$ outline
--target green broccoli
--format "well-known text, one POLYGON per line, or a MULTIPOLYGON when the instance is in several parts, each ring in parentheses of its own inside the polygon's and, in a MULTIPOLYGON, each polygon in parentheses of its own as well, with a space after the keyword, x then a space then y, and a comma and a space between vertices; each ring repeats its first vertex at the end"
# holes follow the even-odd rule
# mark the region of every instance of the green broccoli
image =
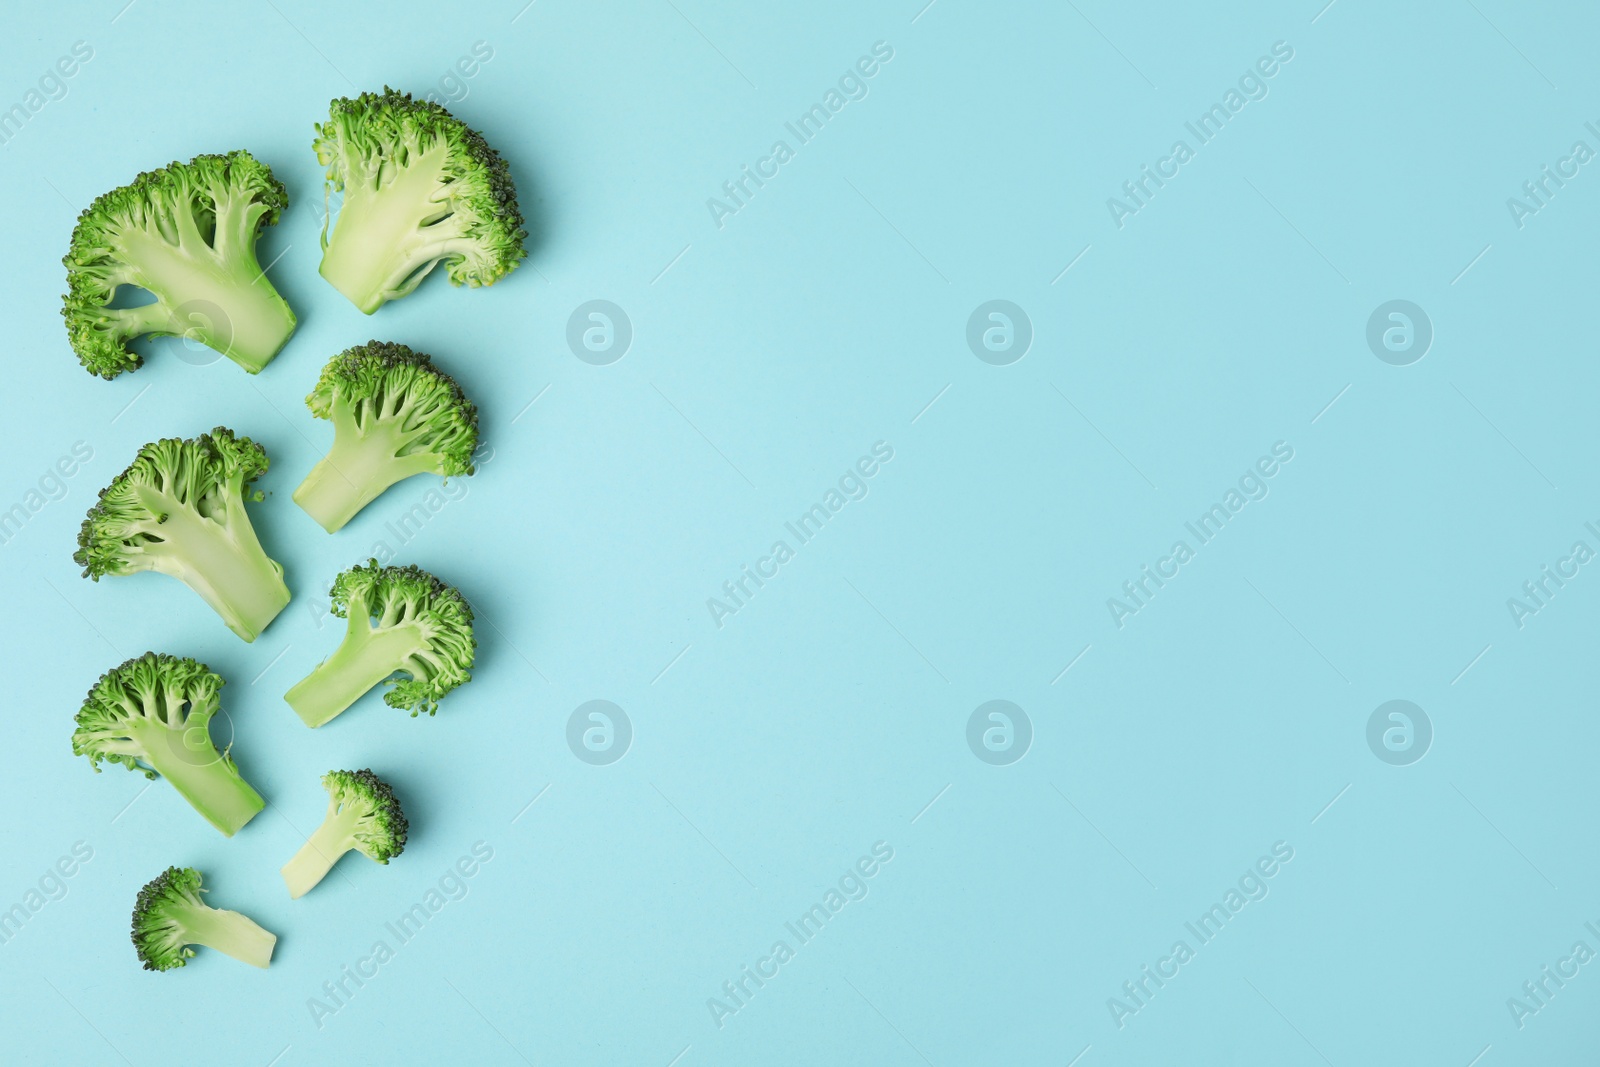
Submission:
POLYGON ((478 442, 477 409, 452 378, 434 366, 429 356, 401 344, 375 341, 346 350, 327 363, 306 403, 316 417, 334 423, 334 445, 293 494, 294 501, 330 533, 339 530, 364 507, 397 481, 426 472, 448 477, 474 473, 473 454, 478 442))
POLYGON ((392 788, 369 769, 355 771, 330 771, 321 780, 330 797, 325 821, 281 871, 292 898, 299 898, 316 886, 347 851, 355 850, 383 865, 403 851, 407 838, 408 823, 392 788))
POLYGON ((285 694, 285 699, 308 726, 317 727, 337 716, 378 683, 400 672, 410 676, 405 680, 392 679, 384 700, 389 706, 434 714, 441 696, 470 680, 476 645, 471 607, 458 591, 416 566, 381 566, 375 559, 339 574, 330 590, 332 614, 348 618, 347 633, 337 650, 285 694))
POLYGON ((139 892, 132 915, 132 940, 145 970, 163 971, 186 966, 195 953, 191 945, 204 945, 253 966, 267 969, 277 938, 241 913, 209 907, 202 899, 202 876, 196 869, 171 867, 146 884, 139 892))
POLYGON ((254 250, 258 234, 277 220, 288 203, 286 190, 267 167, 243 150, 221 155, 209 154, 139 175, 132 183, 99 196, 79 217, 64 264, 69 272, 63 312, 72 346, 87 371, 107 379, 140 366, 144 358, 130 350, 127 342, 141 335, 181 335, 199 340, 255 374, 284 346, 296 327, 296 317, 265 276, 254 250), (118 287, 139 286, 156 299, 138 307, 111 307, 118 287))
POLYGON ((480 134, 455 118, 443 107, 385 87, 384 93, 332 100, 329 121, 317 125, 314 146, 320 163, 326 167, 326 192, 344 191, 332 237, 323 226, 321 275, 365 313, 371 314, 385 302, 407 296, 441 260, 454 285, 488 286, 514 269, 525 255, 523 220, 508 166, 480 134))
POLYGON ((268 557, 261 547, 245 509, 246 487, 268 469, 269 461, 261 446, 220 426, 194 439, 164 439, 143 446, 131 465, 104 488, 81 526, 75 558, 90 579, 153 570, 178 578, 201 596, 240 638, 252 642, 290 600, 281 566, 268 557))
POLYGON ((88 757, 97 773, 103 760, 145 773, 147 778, 165 777, 196 810, 225 835, 231 837, 265 807, 262 797, 243 779, 227 751, 219 753, 209 735, 209 723, 220 707, 219 692, 224 680, 202 662, 149 651, 104 673, 90 690, 76 716, 72 744, 73 754, 88 757))

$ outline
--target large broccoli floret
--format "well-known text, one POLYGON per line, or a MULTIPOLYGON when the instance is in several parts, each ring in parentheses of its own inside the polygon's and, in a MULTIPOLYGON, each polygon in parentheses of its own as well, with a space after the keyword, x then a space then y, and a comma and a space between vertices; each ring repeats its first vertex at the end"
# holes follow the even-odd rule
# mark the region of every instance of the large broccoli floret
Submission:
POLYGON ((279 566, 261 548, 245 509, 246 486, 268 469, 268 459, 261 446, 220 426, 194 439, 163 439, 142 447, 132 464, 103 489, 82 525, 75 558, 90 579, 153 570, 178 578, 200 595, 242 639, 252 642, 291 599, 279 566))
POLYGON ((321 780, 330 797, 325 821, 281 871, 292 898, 299 898, 318 884, 345 853, 354 850, 381 864, 400 854, 406 844, 408 825, 399 802, 390 786, 368 769, 356 771, 330 771, 321 780))
POLYGON ((481 135, 452 116, 444 107, 388 89, 331 101, 329 121, 316 126, 315 150, 326 171, 326 190, 344 192, 332 237, 324 226, 321 275, 365 313, 410 293, 441 260, 454 285, 488 286, 515 268, 525 255, 523 221, 508 166, 481 135))
POLYGON ((173 866, 142 887, 132 913, 132 940, 145 970, 163 971, 185 966, 195 953, 191 945, 204 945, 258 968, 267 969, 276 943, 276 937, 239 912, 211 908, 202 901, 202 876, 196 869, 173 866))
POLYGON ((63 311, 72 347, 87 370, 106 379, 140 366, 143 358, 129 349, 128 342, 141 335, 181 335, 199 340, 253 373, 259 372, 283 346, 296 327, 296 317, 265 276, 254 251, 258 234, 278 219, 288 202, 284 185, 245 150, 221 155, 209 154, 139 175, 132 183, 99 196, 79 217, 64 264, 69 272, 63 311), (138 307, 111 308, 119 285, 140 286, 156 299, 138 307))
POLYGON ((307 726, 319 727, 345 710, 371 688, 399 672, 410 676, 405 680, 392 680, 384 701, 391 706, 434 715, 442 695, 470 680, 476 647, 471 607, 457 590, 417 567, 382 566, 374 559, 338 575, 330 591, 332 614, 348 619, 347 633, 338 649, 284 696, 307 726))
POLYGON ((454 380, 433 365, 429 356, 401 344, 373 341, 338 354, 324 369, 306 404, 317 418, 331 420, 336 431, 333 447, 294 493, 293 499, 330 533, 338 530, 393 483, 423 472, 449 477, 473 474, 472 456, 478 441, 477 410, 454 380))
POLYGON ((102 761, 167 779, 188 802, 215 827, 230 838, 264 808, 263 798, 244 780, 227 752, 218 752, 209 734, 209 723, 219 709, 219 692, 224 680, 205 665, 193 659, 148 652, 104 673, 89 692, 76 717, 77 727, 72 736, 73 754, 88 757, 98 774, 102 761))

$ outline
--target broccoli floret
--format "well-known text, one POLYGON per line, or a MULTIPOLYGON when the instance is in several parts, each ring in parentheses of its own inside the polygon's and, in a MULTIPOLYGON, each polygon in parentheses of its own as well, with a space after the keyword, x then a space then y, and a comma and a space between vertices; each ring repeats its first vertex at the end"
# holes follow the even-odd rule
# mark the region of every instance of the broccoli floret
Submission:
POLYGON ((269 461, 262 447, 222 426, 194 439, 164 439, 143 446, 131 465, 102 490, 81 526, 75 558, 89 579, 153 570, 178 578, 201 596, 240 638, 252 642, 290 600, 281 566, 264 554, 244 507, 247 486, 268 469, 269 461))
POLYGON ((187 801, 216 828, 230 837, 265 807, 262 797, 243 779, 228 752, 218 752, 209 734, 209 722, 219 709, 219 692, 224 680, 202 662, 149 651, 104 673, 90 690, 76 716, 77 727, 72 736, 73 753, 88 757, 98 774, 102 761, 123 765, 152 779, 158 775, 168 780, 187 801))
POLYGON ((315 151, 326 170, 326 192, 343 190, 343 200, 331 238, 324 223, 321 275, 365 313, 371 314, 385 302, 407 296, 442 260, 454 285, 488 286, 514 269, 525 255, 523 221, 508 166, 481 135, 452 116, 444 107, 386 88, 382 92, 332 100, 328 122, 316 125, 315 151))
POLYGON ((267 969, 276 943, 276 937, 239 912, 212 908, 202 901, 202 876, 196 869, 173 866, 145 885, 138 894, 132 916, 132 940, 145 970, 163 971, 186 966, 195 953, 191 945, 204 945, 258 968, 267 969))
POLYGON ((295 315, 264 275, 254 250, 258 234, 278 219, 288 202, 286 190, 267 167, 243 150, 221 155, 209 154, 139 175, 132 183, 99 196, 78 219, 64 263, 69 275, 63 310, 71 344, 87 371, 107 379, 140 366, 144 359, 129 349, 127 342, 140 335, 181 335, 199 340, 255 374, 283 347, 296 327, 295 315), (119 285, 140 286, 156 299, 139 307, 111 308, 119 285))
POLYGON ((330 797, 325 821, 281 871, 292 898, 299 898, 318 884, 345 853, 354 850, 381 864, 400 854, 406 844, 408 824, 392 788, 369 769, 355 771, 330 771, 321 780, 330 797))
POLYGON ((308 726, 318 727, 338 715, 379 682, 391 680, 384 700, 390 706, 433 715, 442 695, 470 680, 476 645, 471 607, 458 591, 417 566, 385 567, 372 559, 337 576, 330 591, 332 614, 348 618, 347 633, 337 650, 287 693, 285 699, 308 726), (410 676, 406 680, 391 679, 397 672, 410 676))
POLYGON ((337 531, 392 484, 422 472, 449 477, 474 473, 472 457, 478 441, 477 410, 453 379, 435 367, 429 356, 397 343, 373 341, 346 350, 327 364, 306 403, 316 417, 334 423, 334 445, 295 492, 292 498, 329 532, 337 531))

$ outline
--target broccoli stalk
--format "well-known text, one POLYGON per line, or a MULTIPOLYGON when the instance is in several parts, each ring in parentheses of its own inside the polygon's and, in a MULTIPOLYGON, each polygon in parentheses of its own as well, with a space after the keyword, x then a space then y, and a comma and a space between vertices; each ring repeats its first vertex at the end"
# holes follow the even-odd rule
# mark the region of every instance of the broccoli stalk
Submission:
POLYGON ((163 777, 212 825, 230 837, 265 807, 262 797, 244 780, 227 753, 218 753, 209 735, 209 723, 220 708, 219 691, 224 681, 204 664, 191 659, 148 652, 104 673, 91 689, 76 716, 77 727, 72 736, 73 754, 87 756, 98 774, 102 761, 143 772, 148 778, 163 777))
POLYGON ((107 739, 101 750, 130 756, 148 766, 147 777, 164 777, 191 806, 226 836, 231 836, 264 808, 264 800, 241 776, 235 765, 215 749, 208 736, 200 736, 198 726, 170 726, 156 718, 130 717, 123 727, 124 737, 121 741, 107 739))
POLYGON ((74 350, 87 370, 108 379, 143 363, 126 343, 141 335, 181 335, 196 339, 257 374, 283 346, 296 327, 295 315, 265 277, 255 251, 257 236, 287 207, 287 191, 269 169, 243 150, 223 155, 203 155, 138 176, 133 183, 100 196, 80 215, 66 258, 69 288, 62 308, 74 350), (130 308, 111 308, 118 286, 142 287, 155 297, 152 303, 130 308))
POLYGON ((453 285, 488 286, 515 268, 525 253, 523 224, 508 166, 478 133, 453 117, 444 107, 386 88, 382 94, 364 93, 355 99, 339 98, 330 103, 330 120, 316 126, 315 150, 326 171, 326 189, 344 193, 331 238, 324 223, 321 275, 365 313, 370 314, 387 301, 407 295, 442 261, 453 285))
POLYGON ((239 637, 252 642, 290 600, 280 566, 266 555, 256 536, 245 508, 245 488, 269 467, 261 446, 222 427, 191 440, 165 439, 143 446, 132 464, 104 489, 82 525, 75 559, 90 579, 152 570, 178 578, 201 596, 239 637))
POLYGON ((336 651, 286 694, 286 699, 308 726, 317 727, 334 718, 368 691, 395 673, 401 665, 427 648, 427 636, 422 626, 415 623, 376 628, 366 613, 357 611, 349 616, 346 636, 336 651))
POLYGON ((185 966, 195 953, 191 945, 203 945, 258 968, 267 969, 275 947, 276 937, 239 912, 212 908, 202 901, 202 876, 196 869, 171 867, 145 885, 138 895, 132 916, 132 940, 145 970, 163 971, 185 966))
POLYGON ((345 853, 355 850, 383 865, 402 852, 406 842, 408 826, 400 804, 391 787, 369 770, 354 771, 330 771, 321 781, 330 796, 326 819, 281 871, 292 898, 299 898, 319 883, 345 853))
POLYGON ((434 473, 447 477, 473 474, 472 456, 478 440, 477 411, 454 380, 434 367, 429 356, 397 343, 373 341, 344 351, 327 364, 306 403, 316 417, 332 421, 336 438, 329 453, 317 464, 293 495, 295 502, 330 533, 338 530, 391 485, 417 474, 434 473))
POLYGON ((428 453, 403 454, 409 438, 398 425, 379 425, 363 435, 352 415, 342 413, 334 417, 335 441, 328 455, 317 464, 294 494, 294 501, 330 533, 338 531, 367 505, 395 483, 415 475, 438 470, 438 457, 428 453))
POLYGON ((382 567, 375 559, 338 575, 330 591, 333 615, 348 618, 347 633, 337 650, 285 694, 285 699, 308 726, 317 728, 341 713, 374 686, 399 672, 410 675, 407 680, 394 682, 384 701, 391 706, 434 715, 440 696, 469 680, 475 651, 471 608, 459 592, 418 567, 382 567))

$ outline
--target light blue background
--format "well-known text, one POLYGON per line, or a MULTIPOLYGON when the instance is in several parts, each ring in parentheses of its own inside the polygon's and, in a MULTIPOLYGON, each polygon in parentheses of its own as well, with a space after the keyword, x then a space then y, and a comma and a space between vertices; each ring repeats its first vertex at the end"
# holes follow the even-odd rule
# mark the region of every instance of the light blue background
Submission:
POLYGON ((1588 567, 1520 630, 1505 603, 1599 521, 1593 318, 1600 183, 1592 163, 1520 230, 1505 203, 1600 119, 1599 16, 1579 3, 1233 4, 824 3, 780 8, 709 1, 228 5, 114 0, 10 11, 0 106, 16 101, 79 39, 95 56, 0 152, 8 237, 0 277, 9 298, 1 509, 18 502, 77 440, 95 457, 0 550, 9 687, 0 907, 9 907, 79 840, 94 856, 0 951, 5 1062, 540 1064, 1567 1064, 1594 1054, 1600 965, 1590 964, 1519 1030, 1505 1002, 1600 924, 1600 867, 1593 844, 1597 579, 1588 567), (260 246, 300 331, 260 377, 155 351, 144 369, 106 384, 77 367, 58 319, 63 254, 78 209, 145 168, 242 146, 270 163, 293 206, 260 246), (453 290, 442 277, 366 319, 316 275, 321 179, 309 140, 331 97, 389 84, 424 94, 479 40, 494 50, 455 108, 509 159, 535 236, 526 265, 492 290, 453 290), (81 514, 142 442, 223 424, 263 442, 273 460, 254 521, 295 599, 255 645, 242 645, 181 585, 155 576, 88 584, 69 559, 81 514), (431 351, 480 403, 492 460, 402 548, 383 530, 430 489, 424 478, 397 487, 331 538, 288 500, 332 435, 301 403, 326 358, 374 335, 431 351), (325 585, 381 541, 461 586, 481 609, 477 678, 429 720, 394 714, 376 696, 312 734, 280 696, 334 646, 325 585), (231 841, 214 834, 167 786, 71 757, 71 714, 102 670, 148 648, 197 656, 222 673, 236 759, 271 807, 231 841), (281 937, 268 973, 204 952, 184 972, 141 973, 126 935, 135 890, 170 862, 202 867, 216 904, 245 911, 281 937), (387 868, 349 857, 314 895, 291 903, 276 872, 321 816, 321 772, 369 764, 396 784, 413 821, 409 849, 387 868), (809 546, 719 630, 705 603, 880 439, 895 456, 809 546), (1279 440, 1295 458, 1122 629, 1105 605, 1279 440), (1279 40, 1295 57, 1121 230, 1105 205, 1279 40), (706 1005, 879 840, 895 859, 721 1029, 706 1005), (895 57, 720 230, 705 204, 880 40, 895 57), (1295 858, 1120 1030, 1106 1005, 1279 840, 1295 858), (480 840, 494 858, 337 1013, 316 1023, 307 1005, 480 840), (965 346, 967 315, 995 297, 1024 307, 1036 338, 1020 363, 990 367, 965 346), (626 708, 636 737, 620 763, 590 767, 566 747, 567 716, 596 697, 626 708), (1366 348, 1367 316, 1396 297, 1421 304, 1436 329, 1426 358, 1394 368, 1366 348), (1020 763, 990 767, 966 747, 967 716, 995 697, 1024 707, 1036 736, 1020 763), (1420 763, 1390 767, 1366 747, 1367 716, 1395 697, 1424 707, 1436 736, 1420 763), (597 297, 624 307, 636 337, 618 364, 588 366, 566 347, 567 316, 597 297))

